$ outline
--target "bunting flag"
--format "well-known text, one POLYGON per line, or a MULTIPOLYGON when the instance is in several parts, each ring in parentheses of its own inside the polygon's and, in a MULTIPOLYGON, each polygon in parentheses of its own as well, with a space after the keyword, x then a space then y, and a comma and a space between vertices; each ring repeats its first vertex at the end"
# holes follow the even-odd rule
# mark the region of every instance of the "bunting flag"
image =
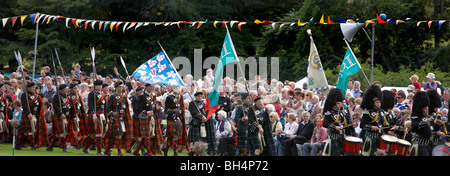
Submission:
POLYGON ((53 15, 34 13, 35 14, 30 14, 5 18, 2 18, 3 27, 5 27, 8 20, 11 19, 13 28, 19 16, 22 27, 28 16, 29 16, 30 20, 33 25, 37 22, 49 24, 51 22, 58 22, 60 18, 65 18, 65 27, 70 28, 69 20, 75 29, 84 27, 85 31, 90 22, 92 29, 105 32, 108 27, 112 33, 115 26, 118 33, 119 27, 122 23, 124 24, 122 30, 124 34, 126 30, 133 28, 136 30, 140 27, 145 26, 150 26, 150 24, 154 24, 155 26, 162 25, 166 27, 176 25, 180 30, 183 26, 190 27, 197 25, 196 29, 198 29, 205 24, 212 24, 216 30, 218 24, 222 24, 223 28, 229 23, 232 29, 237 23, 239 31, 242 31, 242 26, 246 24, 266 25, 270 24, 274 30, 280 29, 285 26, 290 27, 296 26, 301 27, 306 25, 329 24, 361 23, 366 27, 370 24, 376 23, 381 24, 396 24, 411 23, 415 24, 419 27, 421 23, 427 23, 427 27, 431 28, 432 23, 437 23, 438 30, 442 30, 442 24, 448 21, 443 19, 439 20, 424 20, 418 21, 411 18, 407 18, 403 20, 399 19, 386 19, 386 14, 376 14, 376 20, 366 20, 358 18, 357 23, 353 20, 344 20, 338 16, 336 16, 338 22, 333 22, 332 18, 329 15, 327 20, 325 19, 325 15, 321 15, 320 21, 315 22, 313 17, 307 22, 301 22, 300 19, 296 22, 276 21, 261 20, 257 19, 253 21, 246 19, 243 21, 231 20, 217 21, 211 22, 207 20, 203 21, 189 21, 183 20, 172 22, 140 22, 112 21, 114 20, 107 21, 90 19, 92 20, 78 18, 66 17, 59 15, 53 15), (98 29, 95 25, 99 22, 98 29))
POLYGON ((349 44, 342 64, 340 70, 336 86, 336 88, 340 89, 343 93, 345 97, 346 95, 346 94, 348 83, 348 78, 361 70, 361 67, 356 57, 352 51, 349 44))
POLYGON ((310 44, 310 52, 308 60, 307 77, 307 90, 309 91, 313 91, 325 89, 328 89, 328 83, 322 66, 318 51, 314 42, 310 29, 306 30, 310 36, 311 41, 310 44))
MULTIPOLYGON (((208 98, 210 99, 209 108, 218 104, 219 97, 219 87, 221 84, 223 76, 223 72, 224 68, 227 64, 232 63, 238 62, 238 57, 233 44, 228 28, 226 28, 227 32, 224 40, 220 57, 220 59, 216 67, 216 71, 214 79, 213 88, 213 90, 209 93, 208 98)), ((220 90, 220 91, 224 91, 225 90, 220 90)))
POLYGON ((13 27, 18 17, 13 17, 11 18, 12 22, 12 25, 13 27))
POLYGON ((177 71, 167 56, 164 51, 162 51, 136 69, 132 75, 131 74, 131 79, 136 78, 141 81, 154 85, 155 84, 163 84, 175 86, 182 86, 183 83, 177 71))

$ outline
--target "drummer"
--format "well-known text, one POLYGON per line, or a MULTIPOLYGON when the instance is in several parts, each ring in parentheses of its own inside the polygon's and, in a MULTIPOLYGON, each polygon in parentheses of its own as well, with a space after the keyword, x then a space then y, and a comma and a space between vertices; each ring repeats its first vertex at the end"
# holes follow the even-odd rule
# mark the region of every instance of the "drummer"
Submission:
POLYGON ((381 108, 381 104, 383 96, 381 89, 378 85, 371 85, 365 94, 362 101, 361 106, 363 110, 363 115, 361 121, 360 126, 365 132, 363 150, 362 152, 363 156, 373 156, 379 147, 381 138, 382 131, 380 127, 383 126, 384 118, 386 112, 381 108))
POLYGON ((420 91, 414 95, 413 100, 413 104, 411 118, 411 132, 415 133, 412 140, 412 148, 410 156, 431 156, 432 149, 432 142, 430 139, 432 135, 431 124, 431 118, 427 118, 428 113, 428 109, 429 99, 426 92, 420 91))
MULTIPOLYGON (((323 127, 328 129, 327 130, 328 139, 331 139, 330 146, 330 151, 324 151, 324 153, 327 153, 332 156, 340 156, 344 153, 343 147, 344 143, 343 130, 343 126, 347 126, 345 116, 341 110, 344 106, 343 102, 344 98, 342 91, 339 89, 335 88, 330 90, 325 101, 323 112, 324 112, 323 127)), ((327 150, 326 146, 323 150, 327 150)))
POLYGON ((432 121, 431 120, 431 125, 433 125, 433 147, 442 144, 446 141, 445 136, 449 134, 447 130, 448 126, 443 118, 438 111, 439 107, 441 107, 441 99, 436 90, 428 90, 427 92, 430 102, 428 106, 428 116, 431 117, 432 121))

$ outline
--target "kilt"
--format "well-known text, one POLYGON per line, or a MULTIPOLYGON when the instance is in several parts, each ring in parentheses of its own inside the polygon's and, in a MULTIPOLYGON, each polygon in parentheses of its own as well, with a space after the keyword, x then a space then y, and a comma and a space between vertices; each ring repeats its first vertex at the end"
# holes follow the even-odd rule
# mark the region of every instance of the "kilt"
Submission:
POLYGON ((97 136, 98 137, 102 135, 103 127, 102 125, 101 127, 99 116, 101 114, 97 114, 97 121, 94 122, 94 120, 92 114, 89 114, 86 123, 86 135, 91 135, 93 134, 97 136))
POLYGON ((182 125, 180 136, 178 141, 178 145, 187 145, 187 140, 188 136, 186 127, 185 118, 183 117, 181 118, 180 118, 182 125))
MULTIPOLYGON (((73 144, 78 142, 78 136, 81 133, 76 133, 76 126, 75 123, 76 123, 75 118, 69 117, 68 120, 68 133, 66 137, 66 141, 69 142, 71 142, 73 144), (76 135, 74 134, 78 134, 76 135)), ((80 127, 79 127, 81 130, 81 120, 80 123, 80 127)))
POLYGON ((242 129, 238 128, 237 131, 238 132, 237 137, 237 148, 240 149, 247 149, 248 133, 247 135, 248 130, 246 129, 242 129))
POLYGON ((37 113, 36 115, 37 123, 35 139, 35 144, 38 146, 36 147, 47 146, 48 140, 48 131, 46 121, 44 117, 43 113, 37 113))
POLYGON ((107 135, 111 138, 115 138, 113 137, 120 135, 124 135, 120 133, 120 123, 119 118, 124 117, 119 115, 119 117, 115 117, 110 119, 109 126, 109 128, 107 132, 108 133, 107 135))
POLYGON ((210 119, 209 120, 205 122, 206 133, 206 137, 204 138, 201 137, 200 132, 200 125, 196 126, 191 126, 189 129, 188 138, 188 142, 191 143, 191 142, 194 143, 200 141, 208 143, 208 151, 213 152, 215 149, 215 141, 214 126, 213 121, 214 120, 210 119))
POLYGON ((178 132, 176 128, 176 124, 175 121, 171 120, 167 120, 166 136, 167 137, 173 137, 178 136, 178 132))
POLYGON ((56 114, 55 113, 52 117, 52 133, 56 135, 58 135, 64 133, 63 121, 61 117, 60 117, 56 114))
POLYGON ((87 125, 87 120, 86 116, 88 115, 81 115, 83 116, 79 116, 79 121, 80 119, 79 130, 80 130, 78 134, 80 136, 86 136, 87 134, 87 130, 86 123, 87 125))
POLYGON ((19 131, 19 134, 24 134, 26 133, 27 135, 32 132, 31 124, 31 120, 26 116, 28 115, 23 114, 21 119, 19 131))
MULTIPOLYGON (((123 144, 125 144, 127 150, 131 148, 131 146, 133 138, 133 124, 131 116, 129 115, 129 111, 127 110, 125 114, 122 115, 124 115, 123 119, 125 126, 126 131, 124 135, 123 133, 123 144)), ((128 107, 126 108, 128 109, 128 107)))
POLYGON ((151 153, 155 154, 159 154, 163 153, 161 151, 160 145, 161 147, 162 135, 161 126, 159 120, 156 119, 155 122, 155 136, 150 137, 150 147, 151 153))
POLYGON ((142 137, 146 138, 150 137, 149 124, 149 118, 145 119, 135 118, 132 119, 133 123, 133 136, 138 137, 142 137))
POLYGON ((249 132, 248 135, 248 143, 247 147, 248 146, 247 150, 252 152, 256 149, 261 149, 261 145, 259 141, 258 134, 258 132, 249 132))
POLYGON ((199 141, 201 141, 200 130, 200 126, 190 126, 188 133, 188 142, 191 143, 199 141))

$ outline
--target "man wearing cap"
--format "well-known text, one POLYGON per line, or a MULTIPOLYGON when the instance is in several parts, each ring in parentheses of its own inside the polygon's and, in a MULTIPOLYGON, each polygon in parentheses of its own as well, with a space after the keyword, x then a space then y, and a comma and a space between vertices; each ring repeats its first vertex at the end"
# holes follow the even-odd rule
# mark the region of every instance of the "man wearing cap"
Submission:
MULTIPOLYGON (((133 109, 134 110, 133 119, 133 128, 134 132, 133 135, 137 140, 138 145, 133 153, 134 155, 139 156, 139 150, 147 149, 147 154, 152 155, 149 143, 150 143, 149 136, 150 138, 150 122, 154 115, 153 113, 155 96, 150 92, 145 91, 143 87, 139 86, 136 90, 136 98, 132 101, 135 101, 133 109)), ((152 86, 148 82, 145 86, 146 88, 152 86)))
POLYGON ((17 145, 18 149, 27 144, 30 144, 32 150, 37 150, 36 147, 40 147, 44 142, 45 146, 48 142, 48 138, 46 122, 43 112, 43 102, 42 97, 35 92, 36 88, 36 84, 34 82, 30 82, 26 84, 27 90, 21 95, 21 99, 23 110, 22 114, 21 127, 19 131, 20 134, 24 134, 21 139, 19 135, 19 140, 17 145))
POLYGON ((0 134, 0 139, 3 137, 9 137, 8 125, 8 120, 9 120, 7 111, 8 109, 8 101, 7 101, 5 93, 4 93, 6 89, 4 85, 4 83, 0 82, 0 119, 2 119, 1 123, 0 124, 2 127, 4 131, 1 133, 0 134))
POLYGON ((88 154, 90 153, 87 149, 93 144, 95 144, 97 149, 97 155, 104 155, 101 149, 102 147, 103 122, 101 118, 104 118, 104 112, 106 100, 104 94, 100 92, 102 88, 103 81, 97 79, 94 83, 94 90, 88 94, 88 110, 87 127, 87 136, 84 142, 85 148, 84 146, 83 152, 88 154))
POLYGON ((248 121, 249 125, 248 132, 248 150, 250 155, 254 155, 275 156, 276 154, 275 143, 272 134, 272 126, 269 118, 268 109, 264 105, 261 97, 257 97, 254 99, 254 103, 249 109, 247 115, 249 120, 248 121))
POLYGON ((105 112, 107 112, 107 117, 109 120, 109 129, 106 134, 105 138, 107 138, 105 145, 105 155, 111 156, 111 148, 117 148, 118 156, 123 156, 121 151, 121 147, 126 141, 124 140, 130 140, 130 144, 131 142, 132 134, 131 135, 131 139, 128 133, 132 133, 132 128, 129 128, 127 117, 131 116, 130 115, 128 110, 129 105, 127 99, 127 98, 123 92, 124 87, 122 82, 118 80, 114 85, 116 92, 111 94, 107 102, 105 112))
POLYGON ((46 150, 49 151, 53 151, 53 147, 59 140, 61 143, 61 147, 63 152, 67 152, 66 137, 66 136, 68 132, 68 124, 67 119, 70 113, 69 108, 70 110, 70 107, 69 100, 67 95, 68 91, 68 86, 65 84, 63 84, 59 86, 58 90, 59 92, 55 94, 52 100, 54 114, 52 118, 52 132, 54 136, 46 150))
POLYGON ((190 127, 188 137, 188 142, 193 143, 202 141, 208 143, 208 153, 213 154, 211 153, 215 150, 214 145, 215 137, 214 132, 214 128, 213 119, 211 118, 208 119, 206 116, 205 107, 204 109, 205 103, 203 100, 203 93, 201 92, 196 92, 194 95, 195 100, 190 102, 189 105, 189 111, 192 115, 192 119, 189 123, 190 127), (201 132, 203 127, 205 128, 205 133, 202 134, 207 136, 206 137, 202 136, 201 132))
POLYGON ((235 121, 237 125, 237 142, 238 156, 241 156, 246 154, 248 136, 247 132, 248 130, 248 117, 247 115, 250 105, 251 102, 249 94, 245 93, 241 93, 241 98, 243 103, 236 108, 235 113, 235 121))
POLYGON ((178 94, 181 92, 181 87, 173 87, 172 86, 173 90, 167 97, 165 103, 165 112, 167 115, 167 126, 166 133, 167 143, 165 147, 163 148, 164 156, 167 156, 167 153, 170 147, 173 147, 174 152, 174 156, 178 156, 177 151, 178 147, 177 145, 181 143, 181 142, 177 140, 181 140, 182 130, 182 122, 184 122, 184 102, 182 96, 178 94))
POLYGON ((69 94, 70 113, 68 118, 69 130, 68 134, 67 135, 67 141, 71 143, 72 146, 76 146, 77 150, 79 147, 80 142, 78 141, 80 136, 84 139, 86 135, 86 128, 87 114, 86 110, 84 106, 83 100, 78 90, 78 84, 76 83, 71 83, 69 86, 70 89, 69 94))

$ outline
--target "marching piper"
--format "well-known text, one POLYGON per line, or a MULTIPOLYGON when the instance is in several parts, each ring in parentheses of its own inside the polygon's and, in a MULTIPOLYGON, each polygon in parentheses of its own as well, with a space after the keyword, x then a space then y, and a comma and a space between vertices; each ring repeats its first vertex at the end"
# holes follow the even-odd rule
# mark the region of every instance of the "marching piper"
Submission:
POLYGON ((56 143, 56 142, 60 141, 62 150, 63 152, 67 152, 66 136, 68 132, 68 119, 70 111, 69 112, 70 108, 69 99, 67 95, 68 91, 68 86, 65 84, 61 84, 58 89, 59 92, 54 95, 52 101, 54 113, 52 119, 52 132, 54 136, 46 150, 49 151, 53 151, 53 147, 56 143))
POLYGON ((84 146, 83 152, 89 154, 88 148, 93 144, 95 144, 97 149, 97 155, 104 155, 101 149, 102 147, 102 138, 104 130, 103 125, 106 121, 104 113, 105 113, 105 102, 106 104, 105 95, 101 92, 103 81, 98 79, 94 81, 94 90, 88 94, 88 115, 86 127, 87 132, 87 136, 84 142, 85 148, 84 146))

